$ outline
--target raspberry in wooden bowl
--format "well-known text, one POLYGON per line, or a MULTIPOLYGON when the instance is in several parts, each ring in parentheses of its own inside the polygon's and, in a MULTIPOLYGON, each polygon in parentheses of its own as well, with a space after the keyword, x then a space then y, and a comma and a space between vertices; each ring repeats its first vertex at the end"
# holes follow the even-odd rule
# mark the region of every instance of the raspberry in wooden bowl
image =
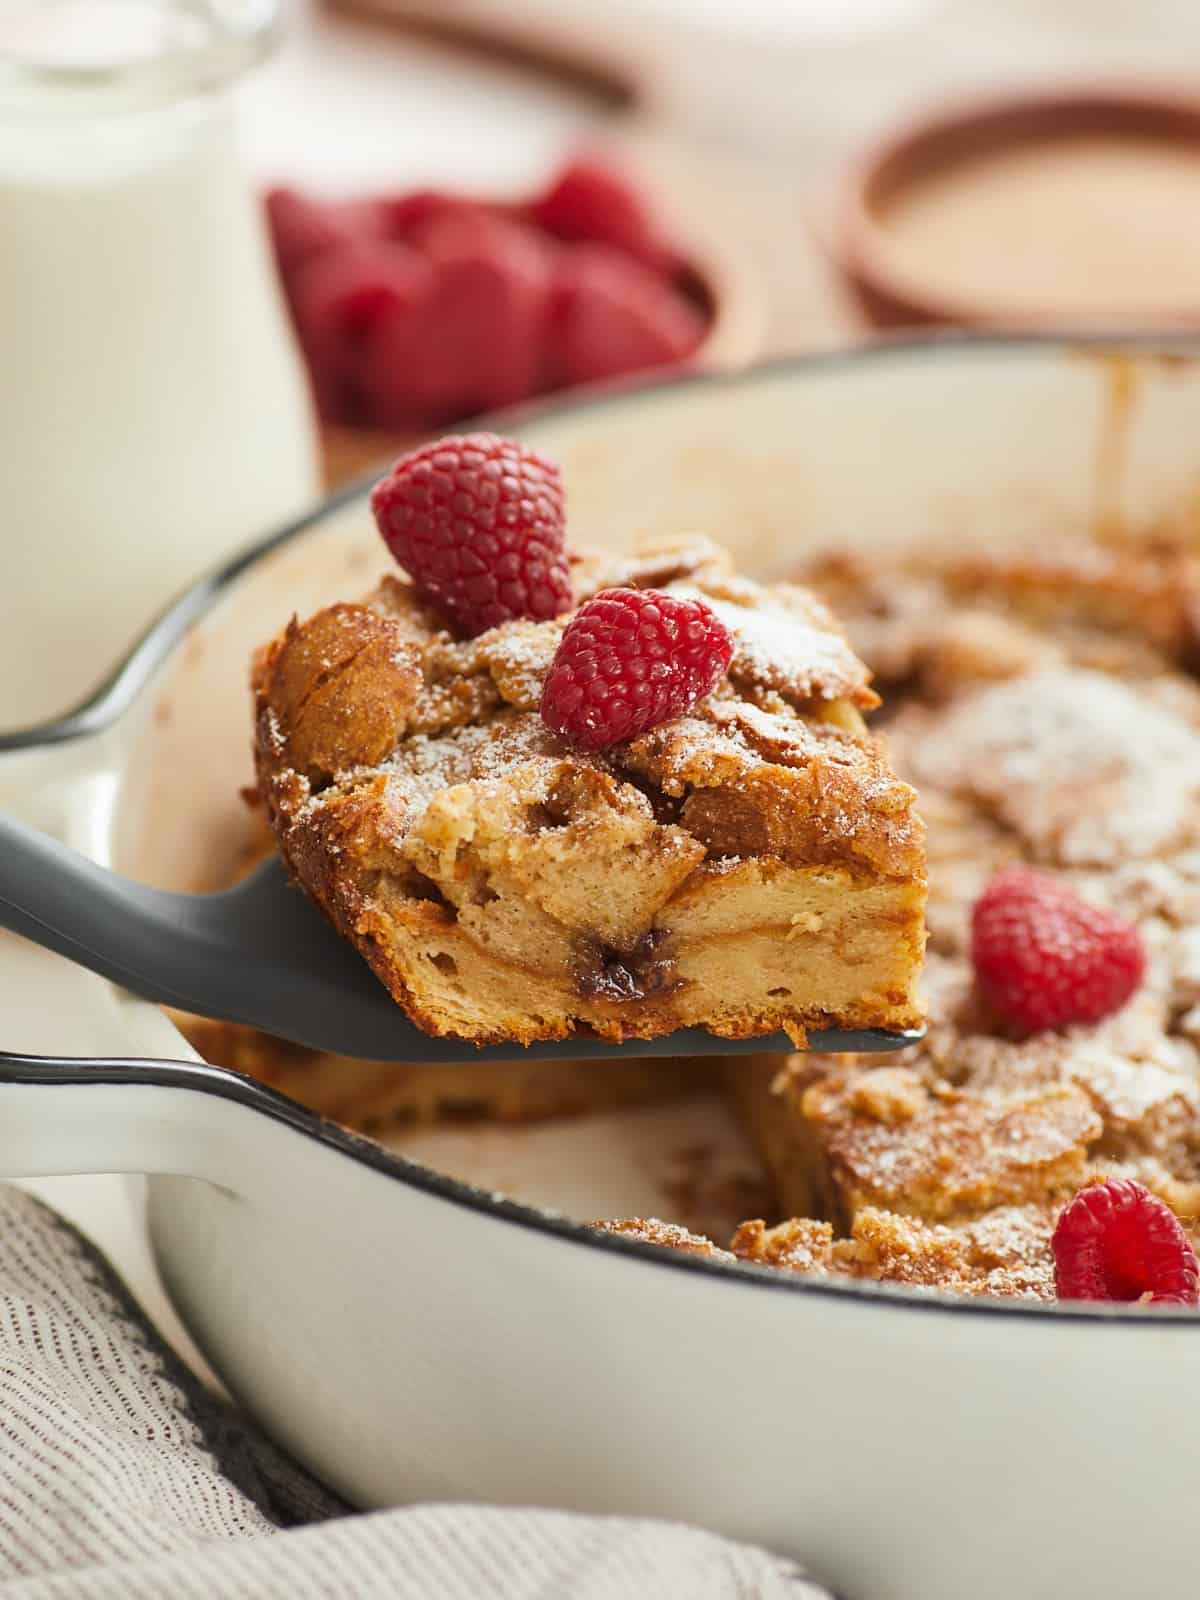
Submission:
POLYGON ((606 157, 584 153, 567 162, 540 191, 527 198, 503 200, 430 189, 334 202, 293 188, 274 188, 266 198, 267 216, 280 274, 324 429, 332 477, 387 454, 395 443, 459 420, 573 387, 685 366, 720 367, 742 364, 758 353, 762 306, 734 244, 697 221, 681 228, 669 216, 670 209, 606 157))

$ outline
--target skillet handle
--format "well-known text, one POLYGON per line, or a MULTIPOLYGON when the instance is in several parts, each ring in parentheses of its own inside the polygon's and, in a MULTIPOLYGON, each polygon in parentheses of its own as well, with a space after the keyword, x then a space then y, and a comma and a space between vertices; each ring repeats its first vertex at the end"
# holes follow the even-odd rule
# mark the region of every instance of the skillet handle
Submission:
POLYGON ((229 1078, 235 1086, 240 1082, 234 1075, 193 1063, 34 1056, 0 1051, 0 1179, 121 1173, 190 1176, 231 1187, 228 1154, 231 1107, 217 1095, 194 1092, 204 1078, 229 1078))
POLYGON ((106 857, 115 774, 120 761, 115 736, 106 729, 70 738, 39 743, 21 743, 19 736, 0 734, 0 808, 55 837, 71 837, 79 846, 98 859, 106 857))

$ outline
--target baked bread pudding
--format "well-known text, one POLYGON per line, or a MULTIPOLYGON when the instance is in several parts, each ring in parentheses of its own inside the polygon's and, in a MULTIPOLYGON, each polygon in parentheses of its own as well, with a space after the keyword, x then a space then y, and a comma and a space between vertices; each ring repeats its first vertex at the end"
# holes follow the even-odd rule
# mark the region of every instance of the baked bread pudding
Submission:
POLYGON ((373 496, 381 531, 404 565, 360 601, 335 603, 303 622, 294 619, 261 652, 253 668, 257 785, 290 873, 371 966, 412 1021, 427 1031, 479 1043, 567 1039, 581 1029, 615 1042, 699 1026, 728 1039, 785 1031, 802 1048, 809 1028, 914 1028, 922 1018, 914 990, 924 945, 924 843, 911 786, 896 777, 861 714, 877 704, 868 672, 819 598, 796 585, 762 586, 734 575, 723 552, 702 538, 649 546, 630 560, 565 551, 557 470, 519 446, 481 435, 434 445, 400 463, 373 496))
POLYGON ((763 1154, 777 1197, 776 1219, 746 1222, 724 1252, 708 1240, 663 1235, 652 1222, 611 1224, 658 1243, 803 1274, 864 1278, 972 1294, 1196 1303, 1195 1239, 1200 1208, 1200 688, 1194 679, 1195 563, 1182 548, 1164 545, 1065 548, 1051 559, 1029 552, 865 570, 839 557, 805 573, 835 599, 851 636, 890 691, 889 744, 897 770, 917 788, 929 830, 928 1032, 922 1042, 885 1062, 807 1055, 729 1064, 727 1088, 763 1154))
MULTIPOLYGON (((798 1275, 1003 1298, 1197 1303, 1200 1189, 1200 566, 1186 532, 975 555, 935 550, 897 564, 835 556, 812 562, 781 592, 745 584, 705 540, 683 539, 620 562, 577 553, 548 577, 547 616, 464 628, 393 575, 353 614, 386 643, 371 651, 294 626, 258 661, 260 770, 277 833, 331 863, 348 850, 364 895, 333 913, 353 920, 400 855, 436 927, 453 923, 492 962, 508 959, 484 912, 526 934, 533 922, 571 975, 548 985, 557 1026, 598 1025, 574 1008, 580 991, 611 1022, 666 1003, 653 974, 681 945, 645 932, 678 925, 662 911, 696 887, 753 882, 712 951, 735 958, 771 871, 848 873, 861 890, 874 878, 898 892, 905 949, 915 924, 897 865, 864 793, 876 771, 896 830, 912 829, 911 790, 928 825, 928 952, 922 986, 930 1024, 922 1042, 885 1061, 804 1053, 711 1063, 538 1064, 539 1078, 496 1064, 469 1106, 483 1115, 523 1117, 687 1093, 712 1072, 761 1155, 775 1202, 721 1243, 672 1222, 636 1217, 595 1225, 689 1255, 798 1275), (570 618, 614 584, 638 595, 701 600, 726 622, 729 662, 682 710, 624 738, 586 750, 542 721, 545 688, 570 618), (347 772, 333 769, 372 674, 414 664, 403 731, 386 730, 347 772), (540 875, 577 830, 630 844, 631 873, 540 875), (671 850, 639 850, 625 830, 633 825, 696 841, 705 854, 674 885, 671 850), (543 808, 569 768, 578 810, 532 814, 510 775, 528 763, 543 808), (417 777, 441 783, 468 790, 451 817, 434 811, 417 777), (801 620, 809 677, 793 676, 778 641, 801 620), (486 756, 496 724, 523 730, 494 758, 486 756), (886 732, 891 768, 864 732, 864 714, 886 732), (616 904, 644 907, 642 923, 618 923, 616 904), (285 654, 301 634, 311 646, 294 671, 285 654), (417 768, 412 746, 439 746, 432 767, 417 768), (380 798, 393 784, 405 807, 396 815, 380 798), (639 795, 626 810, 609 798, 628 786, 639 795), (552 884, 571 881, 581 892, 551 898, 552 884), (487 819, 504 818, 504 845, 487 819)), ((253 1069, 297 1093, 307 1072, 309 1101, 348 1119, 455 1115, 451 1068, 435 1071, 424 1095, 335 1058, 291 1063, 261 1039, 242 1042, 253 1069)), ((785 945, 837 952, 823 904, 785 945)))

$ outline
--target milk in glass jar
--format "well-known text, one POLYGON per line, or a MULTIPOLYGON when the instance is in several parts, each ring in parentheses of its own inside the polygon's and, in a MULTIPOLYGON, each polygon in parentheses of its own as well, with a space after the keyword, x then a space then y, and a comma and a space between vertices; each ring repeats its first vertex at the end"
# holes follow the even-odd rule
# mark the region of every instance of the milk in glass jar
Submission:
POLYGON ((238 162, 233 85, 269 44, 276 26, 276 0, 0 0, 0 731, 67 710, 112 668, 154 616, 189 580, 311 504, 317 489, 314 436, 307 392, 275 281, 259 207, 238 162))

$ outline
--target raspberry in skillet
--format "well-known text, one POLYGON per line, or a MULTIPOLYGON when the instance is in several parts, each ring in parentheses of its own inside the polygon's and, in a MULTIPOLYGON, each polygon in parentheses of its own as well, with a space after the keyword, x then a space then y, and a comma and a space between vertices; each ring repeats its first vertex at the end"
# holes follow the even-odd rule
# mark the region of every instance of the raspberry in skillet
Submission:
POLYGON ((1097 1021, 1121 1009, 1143 981, 1146 955, 1136 927, 1080 898, 1068 884, 1050 874, 1024 866, 1012 866, 995 874, 974 906, 972 921, 972 955, 978 988, 1004 1021, 1026 1032, 1097 1021))
POLYGON ((372 492, 371 506, 382 537, 419 592, 463 636, 471 637, 513 619, 548 620, 572 607, 571 584, 564 546, 564 493, 558 467, 516 441, 482 433, 445 438, 401 458, 372 492))
POLYGON ((580 751, 598 751, 626 741, 665 721, 680 717, 712 690, 729 666, 733 647, 730 633, 715 612, 701 600, 678 598, 651 590, 617 588, 602 591, 582 606, 565 629, 544 686, 540 712, 547 725, 580 751))
POLYGON ((1108 1179, 1083 1188, 1061 1212, 1052 1238, 1057 1296, 1065 1300, 1147 1302, 1159 1304, 1196 1304, 1200 1298, 1200 1263, 1176 1216, 1163 1201, 1132 1179, 1108 1179))

